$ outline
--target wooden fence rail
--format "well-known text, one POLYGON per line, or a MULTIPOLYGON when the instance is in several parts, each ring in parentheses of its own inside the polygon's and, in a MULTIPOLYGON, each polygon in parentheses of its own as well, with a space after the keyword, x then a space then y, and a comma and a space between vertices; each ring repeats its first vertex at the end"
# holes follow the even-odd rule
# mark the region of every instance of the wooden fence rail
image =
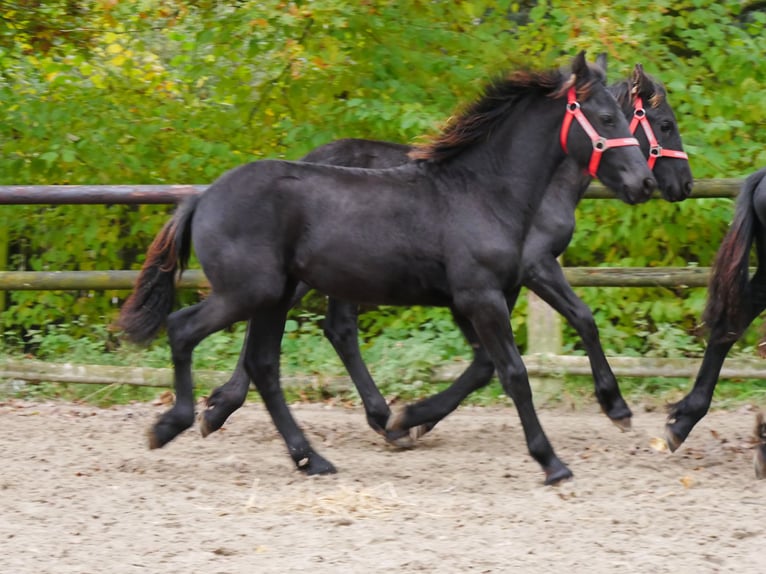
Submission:
MULTIPOLYGON (((189 196, 198 194, 205 190, 207 185, 161 185, 63 185, 41 186, 0 186, 0 205, 43 204, 52 205, 59 204, 173 204, 189 196)), ((724 179, 707 179, 695 181, 692 197, 697 199, 706 198, 732 198, 737 196, 742 183, 740 179, 728 178, 724 179)), ((614 194, 598 182, 593 182, 584 196, 589 199, 615 199, 614 194)))
MULTIPOLYGON (((646 268, 606 267, 570 267, 563 270, 571 286, 623 287, 706 287, 710 269, 706 267, 668 267, 646 268)), ((0 271, 0 291, 89 290, 130 290, 133 286, 139 271, 121 270, 106 270, 102 271, 60 271, 34 272, 0 271)), ((193 289, 206 288, 208 284, 201 270, 192 269, 184 272, 177 286, 183 289, 193 289)))
MULTIPOLYGON (((174 204, 185 198, 203 192, 205 185, 142 185, 74 186, 0 186, 0 205, 127 204, 174 204)), ((167 386, 171 376, 167 369, 140 369, 129 367, 106 367, 95 365, 58 365, 26 360, 1 360, 0 365, 0 378, 39 381, 167 386)), ((574 286, 618 287, 705 287, 711 269, 704 267, 621 268, 617 267, 573 267, 564 269, 568 281, 574 286)), ((538 327, 528 334, 528 353, 524 359, 531 376, 541 377, 591 373, 587 357, 559 355, 560 319, 550 308, 536 300, 530 295, 529 324, 538 327)), ((115 270, 97 271, 59 271, 37 272, 0 271, 0 292, 15 290, 126 290, 132 288, 137 275, 137 271, 115 270)), ((618 376, 693 377, 698 367, 698 360, 683 358, 654 358, 610 357, 610 363, 618 376)), ((693 198, 735 198, 743 181, 738 179, 709 179, 695 181, 693 198)), ((721 377, 766 379, 766 364, 756 360, 732 359, 726 363, 721 377)), ((180 288, 203 288, 208 285, 201 270, 187 270, 178 284, 180 288)), ((594 181, 585 197, 591 199, 611 199, 615 195, 594 181)), ((433 374, 435 380, 450 380, 463 365, 456 364, 446 368, 436 369, 433 374)), ((209 372, 200 374, 214 383, 225 381, 227 373, 209 372)), ((301 384, 318 380, 312 377, 297 377, 294 382, 301 384)), ((335 385, 339 381, 318 379, 335 385)))

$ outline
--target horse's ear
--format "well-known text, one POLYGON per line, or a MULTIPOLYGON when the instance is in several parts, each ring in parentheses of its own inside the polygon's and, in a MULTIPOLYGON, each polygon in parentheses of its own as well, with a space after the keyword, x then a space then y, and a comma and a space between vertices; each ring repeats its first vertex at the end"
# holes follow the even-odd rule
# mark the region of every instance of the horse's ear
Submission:
POLYGON ((578 79, 587 79, 590 73, 590 70, 587 63, 585 56, 586 51, 582 50, 573 58, 571 66, 572 74, 578 79))
POLYGON ((642 64, 638 63, 634 66, 633 74, 631 80, 631 93, 633 96, 640 94, 647 80, 642 64))
POLYGON ((607 54, 604 52, 600 53, 599 53, 597 57, 595 62, 598 67, 602 69, 605 75, 606 75, 607 69, 607 54))

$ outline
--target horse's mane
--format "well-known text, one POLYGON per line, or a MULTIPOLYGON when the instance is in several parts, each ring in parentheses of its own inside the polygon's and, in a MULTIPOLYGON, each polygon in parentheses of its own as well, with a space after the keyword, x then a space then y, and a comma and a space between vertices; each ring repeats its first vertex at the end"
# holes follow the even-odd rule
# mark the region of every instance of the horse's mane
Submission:
MULTIPOLYGON (((558 70, 547 71, 516 71, 496 78, 490 81, 479 98, 449 119, 441 132, 429 138, 425 143, 416 145, 409 154, 410 159, 438 162, 451 158, 478 141, 484 139, 499 122, 503 120, 524 96, 538 94, 553 98, 562 96, 575 82, 574 76, 558 70)), ((599 68, 591 67, 593 80, 585 84, 576 86, 579 99, 587 99, 594 82, 603 80, 603 73, 599 68)))
POLYGON ((648 74, 644 73, 641 80, 638 84, 635 79, 627 80, 623 80, 610 87, 610 90, 615 97, 619 105, 623 107, 627 105, 631 105, 633 99, 636 95, 640 95, 643 99, 646 105, 652 108, 657 108, 665 101, 667 94, 663 84, 648 74))

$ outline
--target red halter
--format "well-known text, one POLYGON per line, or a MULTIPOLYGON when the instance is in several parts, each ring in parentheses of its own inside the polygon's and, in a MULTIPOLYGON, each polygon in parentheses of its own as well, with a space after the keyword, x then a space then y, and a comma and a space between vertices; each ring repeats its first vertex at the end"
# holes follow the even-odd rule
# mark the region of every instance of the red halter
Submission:
POLYGON ((634 103, 634 114, 630 124, 630 131, 634 135, 639 124, 643 127, 650 146, 648 162, 649 169, 653 169, 656 161, 659 157, 667 157, 681 159, 688 159, 688 155, 684 151, 666 149, 660 146, 646 116, 646 114, 641 97, 636 97, 634 103))
POLYGON ((567 153, 567 147, 566 143, 573 119, 576 119, 591 140, 593 145, 593 150, 587 171, 590 176, 595 177, 604 151, 610 148, 628 146, 639 146, 638 140, 632 137, 607 139, 599 135, 592 125, 580 109, 580 105, 576 97, 576 92, 574 87, 570 87, 567 94, 568 101, 567 106, 567 111, 561 128, 560 139, 563 150, 567 153))

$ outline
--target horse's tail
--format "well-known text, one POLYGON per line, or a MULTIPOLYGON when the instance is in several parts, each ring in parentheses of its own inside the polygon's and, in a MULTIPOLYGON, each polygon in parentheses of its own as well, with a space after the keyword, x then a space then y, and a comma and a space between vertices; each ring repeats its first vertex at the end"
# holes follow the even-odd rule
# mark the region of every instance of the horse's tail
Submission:
POLYGON ((749 282, 749 257, 756 230, 756 217, 753 202, 756 189, 766 174, 766 170, 761 170, 747 178, 738 197, 734 219, 717 252, 709 283, 707 304, 703 314, 703 321, 718 340, 737 340, 747 326, 747 309, 742 305, 748 300, 749 282))
POLYGON ((199 197, 191 197, 183 202, 178 208, 171 219, 165 224, 148 249, 145 260, 136 282, 133 292, 123 305, 117 324, 125 333, 128 339, 136 343, 146 343, 153 339, 165 324, 166 318, 172 310, 175 300, 175 284, 177 272, 179 276, 187 266, 191 247, 191 218, 197 206, 199 197))

